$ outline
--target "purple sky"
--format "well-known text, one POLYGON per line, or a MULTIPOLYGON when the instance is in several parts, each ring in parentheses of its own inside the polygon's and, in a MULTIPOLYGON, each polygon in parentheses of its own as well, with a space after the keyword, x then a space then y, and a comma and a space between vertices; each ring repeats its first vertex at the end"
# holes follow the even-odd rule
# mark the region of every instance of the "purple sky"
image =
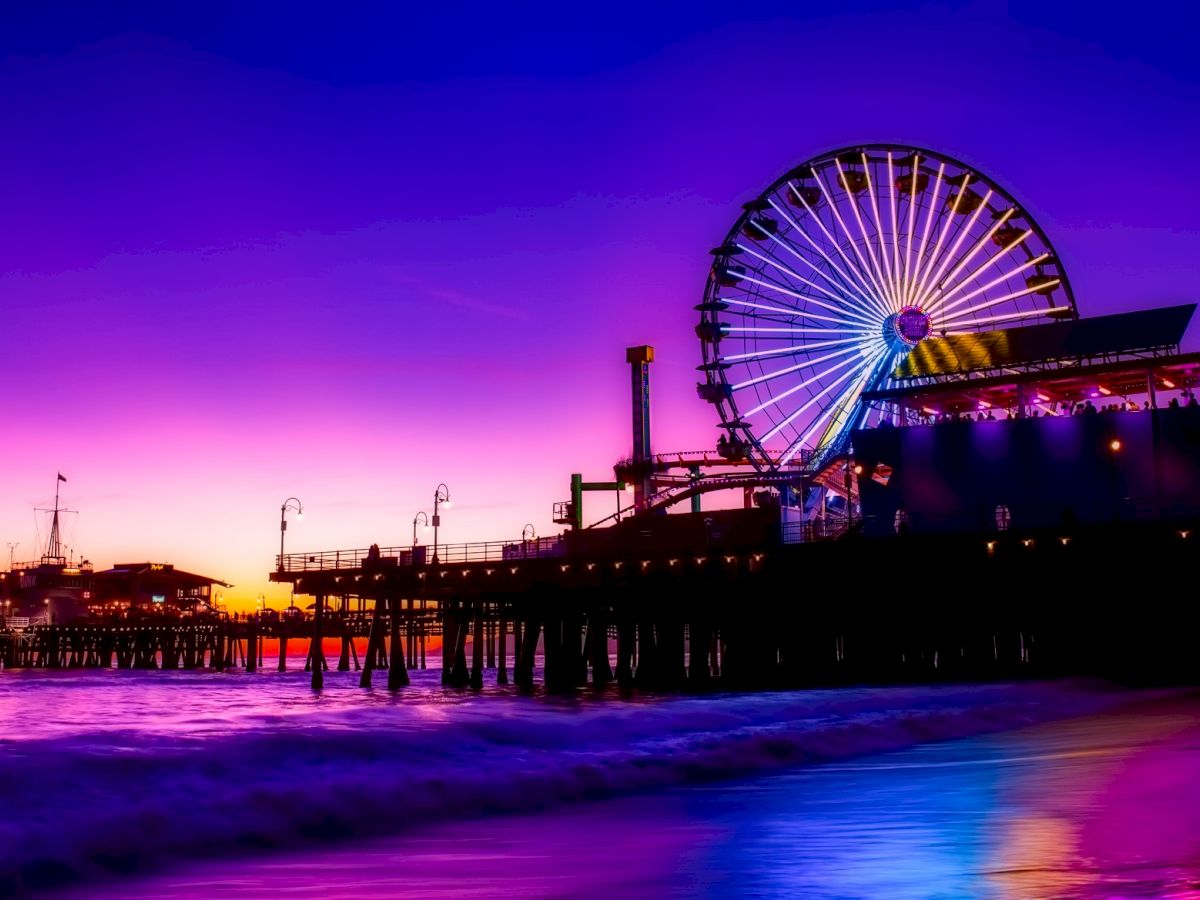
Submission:
POLYGON ((0 499, 0 536, 35 556, 33 506, 51 498, 56 469, 67 475, 71 545, 100 565, 133 558, 166 561, 235 582, 234 601, 284 597, 265 581, 278 545, 278 506, 289 494, 302 498, 308 515, 288 532, 292 550, 408 543, 412 518, 444 480, 456 501, 442 532, 446 541, 517 537, 526 521, 551 534, 550 503, 566 497, 571 471, 604 480, 628 447, 625 345, 653 343, 656 449, 710 448, 717 434, 713 412, 694 397, 699 348, 692 330, 710 256, 746 200, 803 159, 852 142, 893 141, 928 146, 973 164, 1023 201, 1059 249, 1084 316, 1198 299, 1197 182, 1191 170, 1200 125, 1200 68, 1181 59, 1173 36, 1157 49, 1134 27, 1125 47, 1118 25, 1081 36, 1060 12, 1052 29, 1021 9, 891 3, 882 11, 801 19, 766 14, 742 23, 714 14, 592 33, 586 23, 555 22, 544 61, 526 22, 488 23, 490 44, 474 31, 464 52, 451 15, 426 14, 415 36, 393 21, 301 22, 276 44, 249 24, 189 34, 189 23, 142 22, 128 14, 55 40, 16 42, 0 60, 1 166, 6 178, 0 210, 0 287, 9 424, 0 499), (513 41, 520 56, 475 51, 513 41), (418 44, 419 72, 396 61, 418 44))

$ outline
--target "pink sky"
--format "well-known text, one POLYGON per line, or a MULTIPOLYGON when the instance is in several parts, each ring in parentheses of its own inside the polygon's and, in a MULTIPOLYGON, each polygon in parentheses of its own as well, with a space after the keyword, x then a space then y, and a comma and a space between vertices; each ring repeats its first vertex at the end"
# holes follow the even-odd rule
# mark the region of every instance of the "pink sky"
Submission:
POLYGON ((921 7, 918 11, 718 25, 581 72, 502 71, 347 83, 222 55, 177 39, 138 31, 0 59, 1 167, 8 177, 0 210, 0 287, 7 333, 1 363, 10 397, 0 527, 19 558, 36 555, 34 506, 51 500, 56 470, 67 476, 68 543, 96 563, 160 560, 236 583, 226 599, 246 609, 260 592, 278 606, 286 593, 266 581, 277 549, 279 504, 295 494, 307 513, 287 534, 293 551, 408 543, 415 511, 428 509, 435 484, 448 482, 455 502, 444 518, 444 541, 516 538, 527 521, 549 535, 551 502, 566 498, 571 471, 599 481, 628 450, 626 345, 655 344, 653 425, 658 450, 712 447, 716 417, 693 393, 700 348, 692 331, 710 257, 745 201, 802 159, 857 141, 894 140, 932 147, 974 164, 1025 202, 1060 250, 1084 315, 1196 300, 1197 184, 1186 165, 1196 145, 1200 87, 1149 62, 974 8, 921 7))

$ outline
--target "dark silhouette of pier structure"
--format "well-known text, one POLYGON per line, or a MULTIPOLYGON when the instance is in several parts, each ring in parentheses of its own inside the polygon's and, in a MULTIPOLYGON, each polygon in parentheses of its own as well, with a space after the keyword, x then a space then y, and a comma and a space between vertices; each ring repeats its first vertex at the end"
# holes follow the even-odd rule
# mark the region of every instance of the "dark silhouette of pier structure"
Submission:
POLYGON ((850 445, 820 459, 801 453, 787 465, 750 466, 735 440, 723 440, 714 452, 653 454, 649 445, 649 348, 631 348, 634 453, 617 466, 611 483, 571 478, 571 499, 556 506, 556 518, 569 528, 552 537, 438 546, 436 559, 423 545, 280 553, 270 577, 312 600, 310 613, 294 608, 283 615, 82 620, 0 632, 0 663, 6 667, 285 668, 289 646, 305 645, 314 688, 323 687, 327 642, 340 643, 338 670, 358 669, 364 687, 384 673, 388 688, 402 688, 413 670, 439 664, 446 685, 481 688, 487 680, 556 692, 611 685, 657 690, 751 689, 907 681, 995 679, 1088 673, 1134 681, 1194 681, 1198 675, 1194 603, 1179 588, 1194 579, 1200 535, 1200 407, 1191 395, 1200 355, 1177 352, 1191 308, 1148 322, 1145 314, 1106 326, 1085 355, 1057 360, 1008 358, 966 375, 920 371, 909 387, 863 397, 910 412, 938 405, 937 421, 907 414, 902 425, 857 430, 850 445), (633 504, 587 528, 583 502, 587 491, 616 492, 632 483, 633 504), (743 508, 702 511, 699 499, 710 490, 741 490, 743 508), (1130 351, 1112 341, 1139 328, 1160 336, 1130 351), (1102 413, 1082 407, 1099 388, 1123 401, 1102 413), (279 641, 277 662, 264 657, 267 640, 279 641), (667 507, 686 501, 692 511, 666 515, 667 507), (997 421, 979 410, 1008 410, 997 421))

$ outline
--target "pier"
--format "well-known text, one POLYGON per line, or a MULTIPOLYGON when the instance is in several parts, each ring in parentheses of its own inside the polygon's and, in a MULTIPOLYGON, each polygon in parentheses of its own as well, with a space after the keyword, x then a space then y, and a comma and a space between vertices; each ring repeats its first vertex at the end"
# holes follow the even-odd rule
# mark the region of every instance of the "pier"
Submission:
POLYGON ((329 668, 358 671, 360 684, 403 688, 412 669, 440 667, 445 685, 467 688, 496 684, 558 692, 617 686, 650 690, 760 689, 939 680, 989 680, 1078 674, 1138 681, 1183 681, 1198 678, 1194 610, 1179 602, 1146 599, 1194 568, 1200 524, 1128 523, 1070 530, 1017 530, 1001 535, 906 536, 884 541, 856 537, 789 543, 769 534, 771 517, 761 510, 706 514, 728 534, 698 552, 686 547, 688 526, 706 526, 689 515, 663 517, 650 533, 637 520, 605 534, 604 544, 585 539, 537 549, 510 543, 447 545, 438 564, 401 565, 406 548, 286 555, 276 578, 315 598, 311 614, 285 621, 258 616, 216 621, 74 623, 0 632, 0 663, 7 668, 235 669, 275 671, 286 666, 288 647, 304 647, 313 686, 320 689, 329 668), (275 656, 263 655, 266 641, 278 642, 275 656), (1124 613, 1137 603, 1139 616, 1124 613))

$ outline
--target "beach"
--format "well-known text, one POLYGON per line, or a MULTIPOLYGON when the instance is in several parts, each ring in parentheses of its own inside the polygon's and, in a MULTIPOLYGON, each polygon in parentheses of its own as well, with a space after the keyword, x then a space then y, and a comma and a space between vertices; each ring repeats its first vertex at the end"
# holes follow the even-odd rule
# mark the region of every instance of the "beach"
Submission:
POLYGON ((432 896, 781 896, 1056 896, 1114 885, 1152 885, 1154 893, 1186 891, 1197 873, 1200 703, 1187 691, 1129 692, 1091 681, 841 689, 695 697, 527 696, 493 686, 481 693, 444 690, 431 669, 400 693, 356 688, 352 673, 333 673, 321 696, 305 690, 303 674, 13 672, 0 679, 0 781, 13 814, 0 826, 0 867, 7 892, 76 897, 432 896))

